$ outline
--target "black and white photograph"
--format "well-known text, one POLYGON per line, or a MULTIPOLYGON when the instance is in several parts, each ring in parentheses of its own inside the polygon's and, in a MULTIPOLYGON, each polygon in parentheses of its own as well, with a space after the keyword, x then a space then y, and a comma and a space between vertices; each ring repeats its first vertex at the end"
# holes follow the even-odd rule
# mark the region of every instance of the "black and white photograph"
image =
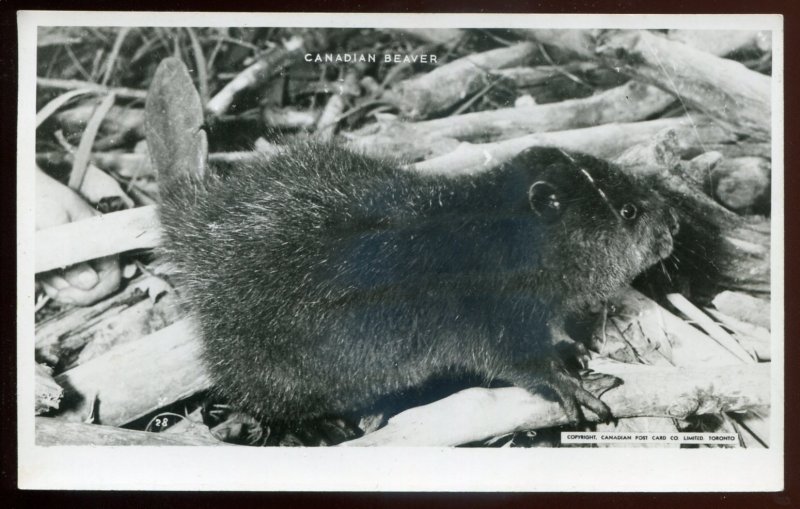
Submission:
POLYGON ((21 488, 118 489, 640 491, 782 490, 783 484, 783 22, 779 15, 621 16, 133 13, 68 13, 29 11, 18 14, 20 41, 18 145, 18 421, 21 488))

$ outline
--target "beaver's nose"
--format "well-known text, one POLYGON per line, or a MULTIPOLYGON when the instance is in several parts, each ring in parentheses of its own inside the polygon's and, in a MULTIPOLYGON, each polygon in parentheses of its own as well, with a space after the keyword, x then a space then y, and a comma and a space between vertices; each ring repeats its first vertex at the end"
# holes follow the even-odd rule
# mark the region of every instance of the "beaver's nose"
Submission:
POLYGON ((678 214, 675 210, 670 208, 668 211, 668 216, 669 216, 667 220, 671 234, 674 236, 679 232, 680 226, 680 218, 678 214))

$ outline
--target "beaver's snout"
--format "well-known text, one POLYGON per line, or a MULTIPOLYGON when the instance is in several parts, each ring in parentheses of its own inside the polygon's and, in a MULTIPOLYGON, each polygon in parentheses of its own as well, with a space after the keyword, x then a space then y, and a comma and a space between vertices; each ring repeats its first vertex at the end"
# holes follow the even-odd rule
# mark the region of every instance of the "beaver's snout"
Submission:
POLYGON ((665 218, 666 227, 657 233, 655 240, 655 251, 660 259, 664 259, 671 255, 674 247, 674 237, 678 232, 680 228, 680 224, 679 217, 676 211, 670 208, 665 211, 665 218))
POLYGON ((660 235, 656 242, 657 242, 657 247, 656 251, 658 255, 659 259, 663 260, 671 255, 674 247, 674 243, 672 234, 664 232, 666 233, 660 235))
POLYGON ((669 230, 672 236, 675 236, 679 232, 680 226, 679 216, 675 210, 670 208, 667 211, 668 218, 667 219, 669 230))

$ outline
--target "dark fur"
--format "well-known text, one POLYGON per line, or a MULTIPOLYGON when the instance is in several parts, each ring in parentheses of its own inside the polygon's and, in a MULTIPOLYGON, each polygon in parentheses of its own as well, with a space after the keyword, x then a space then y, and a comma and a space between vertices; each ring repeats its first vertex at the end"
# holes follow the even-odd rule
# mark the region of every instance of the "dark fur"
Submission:
POLYGON ((610 165, 592 157, 573 154, 578 167, 586 168, 609 199, 608 204, 572 162, 556 149, 530 149, 498 169, 479 175, 458 177, 424 176, 400 169, 395 164, 359 155, 331 144, 298 145, 260 164, 233 169, 225 178, 210 173, 201 181, 188 175, 162 181, 162 220, 168 241, 164 250, 177 267, 177 281, 201 327, 206 359, 219 391, 244 409, 271 420, 299 420, 358 410, 389 394, 420 385, 435 376, 469 373, 535 390, 549 386, 564 402, 576 390, 551 346, 548 321, 606 298, 672 249, 672 217, 659 201, 610 165), (558 188, 562 211, 554 220, 546 221, 532 211, 528 193, 531 183, 544 180, 558 188), (640 210, 636 220, 625 221, 611 209, 632 201, 640 210))

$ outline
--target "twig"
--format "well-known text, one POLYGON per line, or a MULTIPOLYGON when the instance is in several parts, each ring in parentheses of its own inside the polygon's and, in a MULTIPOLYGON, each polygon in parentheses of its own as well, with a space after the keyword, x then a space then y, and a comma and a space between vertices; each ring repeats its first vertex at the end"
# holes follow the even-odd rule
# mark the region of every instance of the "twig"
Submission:
POLYGON ((147 91, 123 87, 109 87, 88 81, 56 79, 37 77, 37 86, 56 89, 71 90, 81 89, 104 94, 113 93, 120 98, 141 100, 146 99, 147 91))
POLYGON ((207 66, 202 47, 194 31, 191 27, 186 27, 186 30, 189 36, 195 61, 195 65, 197 70, 199 92, 202 104, 206 104, 209 99, 209 94, 207 66))
POLYGON ((76 97, 82 95, 95 93, 96 89, 87 87, 65 93, 60 95, 49 102, 37 113, 35 126, 37 128, 48 118, 66 103, 76 97))
POLYGON ((725 348, 742 361, 746 363, 754 363, 756 361, 734 338, 715 323, 709 317, 680 294, 674 293, 666 295, 667 300, 680 311, 693 321, 700 327, 707 332, 709 336, 725 348))
POLYGON ((108 82, 119 54, 122 45, 127 35, 131 29, 130 27, 124 27, 119 30, 110 54, 106 62, 106 67, 104 75, 101 81, 101 85, 105 86, 108 82))
POLYGON ((103 100, 97 108, 88 123, 82 135, 73 163, 68 184, 69 187, 76 191, 80 189, 85 175, 91 152, 97 133, 104 118, 113 105, 115 100, 115 95, 111 92, 103 100))

